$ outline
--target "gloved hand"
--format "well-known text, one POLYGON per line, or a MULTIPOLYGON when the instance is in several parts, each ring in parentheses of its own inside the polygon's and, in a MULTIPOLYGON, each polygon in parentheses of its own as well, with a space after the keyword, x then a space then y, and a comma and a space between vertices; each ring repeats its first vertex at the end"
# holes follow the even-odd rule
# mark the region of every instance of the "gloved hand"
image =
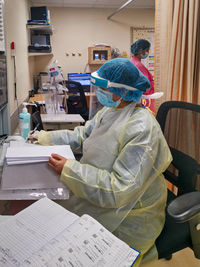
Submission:
POLYGON ((30 141, 28 142, 34 143, 38 141, 38 139, 39 131, 36 130, 35 132, 31 131, 28 133, 27 141, 30 141))

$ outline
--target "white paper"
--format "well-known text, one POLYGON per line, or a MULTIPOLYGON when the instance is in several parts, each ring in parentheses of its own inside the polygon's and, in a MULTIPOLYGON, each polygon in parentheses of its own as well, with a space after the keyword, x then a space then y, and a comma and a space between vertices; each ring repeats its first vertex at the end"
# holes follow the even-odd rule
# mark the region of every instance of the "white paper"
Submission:
POLYGON ((45 198, 40 200, 15 216, 0 224, 0 266, 10 267, 17 266, 29 266, 33 267, 37 266, 44 267, 66 266, 87 267, 106 267, 110 266, 125 267, 131 266, 140 253, 130 248, 127 244, 120 240, 108 231, 94 219, 87 215, 83 215, 81 218, 74 214, 68 211, 51 201, 45 198))
POLYGON ((43 123, 74 123, 83 123, 84 121, 80 114, 58 114, 52 113, 49 113, 45 114, 41 114, 41 118, 43 123))
POLYGON ((74 156, 72 151, 69 145, 65 145, 45 146, 36 145, 30 146, 26 146, 22 145, 24 146, 12 146, 7 149, 6 158, 7 164, 9 165, 20 164, 24 164, 38 162, 47 162, 52 153, 55 153, 60 155, 66 158, 73 159, 74 159, 74 156))
POLYGON ((25 160, 27 159, 23 159, 21 160, 13 160, 7 161, 7 165, 16 165, 20 164, 18 165, 25 164, 38 163, 42 162, 46 162, 49 160, 47 159, 41 159, 43 160, 39 159, 35 159, 31 160, 33 159, 25 160))
POLYGON ((2 222, 6 222, 4 221, 12 216, 6 215, 0 215, 0 223, 2 222))
MULTIPOLYGON (((76 220, 78 216, 66 210, 62 207, 47 198, 43 198, 30 206, 26 209, 14 216, 8 219, 0 224, 0 266, 10 267, 15 266, 29 266, 25 261, 29 259, 34 253, 40 253, 45 246, 49 243, 53 242, 53 238, 60 233, 76 220)), ((36 265, 29 265, 34 267, 38 265, 36 265)))
POLYGON ((20 141, 10 141, 9 145, 10 143, 10 147, 15 147, 22 146, 31 147, 31 146, 35 147, 36 145, 37 144, 27 143, 26 143, 24 139, 24 142, 20 141))

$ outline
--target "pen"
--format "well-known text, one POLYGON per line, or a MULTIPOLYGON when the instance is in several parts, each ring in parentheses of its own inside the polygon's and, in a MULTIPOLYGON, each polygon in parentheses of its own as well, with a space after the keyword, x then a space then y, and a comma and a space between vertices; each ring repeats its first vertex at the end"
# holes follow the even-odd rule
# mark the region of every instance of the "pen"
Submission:
MULTIPOLYGON (((39 126, 39 124, 38 122, 36 126, 31 133, 31 135, 35 133, 35 132, 39 126)), ((30 139, 27 137, 26 140, 26 142, 30 139)))
POLYGON ((39 126, 39 123, 38 123, 31 133, 31 134, 35 133, 35 132, 39 126))

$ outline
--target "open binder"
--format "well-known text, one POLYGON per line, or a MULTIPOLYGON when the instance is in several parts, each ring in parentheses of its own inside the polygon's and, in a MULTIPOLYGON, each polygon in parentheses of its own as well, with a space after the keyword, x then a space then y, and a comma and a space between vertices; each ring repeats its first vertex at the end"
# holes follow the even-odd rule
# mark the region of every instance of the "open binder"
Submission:
POLYGON ((107 230, 103 226, 90 216, 84 215, 80 217, 70 212, 47 198, 43 198, 33 204, 16 215, 9 218, 0 224, 0 263, 3 262, 3 267, 26 266, 34 267, 37 266, 61 266, 92 267, 96 266, 101 267, 115 266, 120 267, 133 266, 140 253, 130 247, 107 230))

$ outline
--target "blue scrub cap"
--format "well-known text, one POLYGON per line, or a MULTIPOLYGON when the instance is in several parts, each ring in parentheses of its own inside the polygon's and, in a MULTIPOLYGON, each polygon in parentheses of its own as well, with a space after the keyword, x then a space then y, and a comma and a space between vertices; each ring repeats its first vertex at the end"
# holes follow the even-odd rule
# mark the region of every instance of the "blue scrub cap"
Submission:
POLYGON ((100 78, 104 78, 99 80, 101 84, 96 81, 92 74, 91 82, 96 85, 107 89, 123 98, 126 101, 134 101, 138 102, 142 95, 142 93, 147 91, 151 86, 149 81, 139 70, 129 59, 125 58, 116 58, 107 62, 103 65, 101 67, 96 73, 100 78), (116 83, 114 87, 112 87, 112 83, 116 83), (107 85, 111 82, 111 87, 107 85))
POLYGON ((144 39, 139 39, 135 41, 131 46, 131 53, 135 55, 139 54, 140 52, 146 50, 144 49, 149 49, 151 45, 150 42, 144 39))

